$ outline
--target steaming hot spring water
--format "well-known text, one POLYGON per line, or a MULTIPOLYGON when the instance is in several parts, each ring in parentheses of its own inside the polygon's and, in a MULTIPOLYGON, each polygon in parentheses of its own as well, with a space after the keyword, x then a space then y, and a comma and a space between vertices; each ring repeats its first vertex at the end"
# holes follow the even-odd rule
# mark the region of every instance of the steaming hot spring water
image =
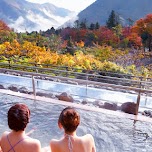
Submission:
MULTIPOLYGON (((126 114, 119 112, 115 112, 94 107, 94 108, 88 106, 82 105, 77 105, 76 107, 79 112, 81 117, 81 123, 77 130, 77 134, 80 136, 89 133, 94 136, 97 152, 152 152, 152 118, 144 119, 146 117, 142 116, 140 119, 135 119, 136 116, 126 114)), ((58 117, 61 111, 66 106, 66 103, 59 101, 59 103, 51 101, 54 99, 43 99, 43 98, 35 100, 31 98, 27 98, 23 96, 16 96, 9 94, 3 93, 0 91, 0 134, 2 134, 6 130, 10 130, 7 126, 7 112, 10 107, 15 103, 26 103, 29 107, 31 111, 31 119, 26 130, 26 132, 32 131, 30 135, 31 137, 39 139, 41 141, 42 147, 48 146, 51 139, 55 138, 59 139, 63 134, 63 132, 59 130, 57 125, 58 117)), ((9 81, 10 84, 10 80, 6 79, 4 81, 9 81)), ((15 81, 13 77, 11 82, 15 81)), ((26 86, 28 83, 26 80, 26 86)), ((0 78, 3 79, 2 75, 0 78)), ((75 106, 75 104, 72 105, 75 106)))

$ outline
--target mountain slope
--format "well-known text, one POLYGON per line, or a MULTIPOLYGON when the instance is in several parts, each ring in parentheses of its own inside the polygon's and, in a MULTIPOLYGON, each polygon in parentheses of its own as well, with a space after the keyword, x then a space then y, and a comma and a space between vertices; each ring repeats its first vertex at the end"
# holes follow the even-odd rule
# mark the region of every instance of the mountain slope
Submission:
POLYGON ((75 15, 75 13, 63 8, 56 7, 55 5, 48 3, 41 4, 31 3, 24 0, 1 0, 0 3, 0 19, 1 19, 7 23, 8 25, 18 31, 23 31, 28 30, 26 31, 41 30, 47 30, 47 29, 52 27, 56 28, 61 25, 65 22, 71 18, 71 16, 75 15))
POLYGON ((99 22, 101 26, 102 25, 105 25, 112 10, 114 10, 120 17, 124 19, 124 24, 127 24, 127 19, 129 18, 135 21, 141 18, 150 13, 152 13, 152 1, 150 0, 112 0, 98 0, 84 10, 79 13, 78 16, 80 21, 82 21, 85 19, 86 19, 88 23, 94 23, 99 22))

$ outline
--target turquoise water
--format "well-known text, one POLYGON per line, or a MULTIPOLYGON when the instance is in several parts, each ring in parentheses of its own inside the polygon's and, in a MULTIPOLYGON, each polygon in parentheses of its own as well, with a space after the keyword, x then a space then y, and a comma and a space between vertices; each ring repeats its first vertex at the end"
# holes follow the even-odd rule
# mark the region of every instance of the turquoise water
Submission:
MULTIPOLYGON (((152 152, 152 122, 148 122, 136 121, 129 119, 112 115, 105 114, 101 112, 85 111, 87 110, 77 109, 80 113, 81 117, 81 123, 78 129, 78 135, 83 135, 87 133, 91 133, 94 136, 97 149, 97 152, 152 152)), ((6 114, 11 105, 17 102, 26 103, 31 110, 31 119, 29 124, 26 130, 27 133, 32 129, 36 130, 29 136, 39 139, 41 142, 43 147, 49 145, 49 141, 53 138, 57 138, 58 139, 62 136, 63 132, 58 129, 57 123, 59 114, 64 107, 64 106, 47 102, 40 101, 36 101, 32 100, 4 94, 0 93, 0 135, 3 131, 8 130, 7 123, 6 114)))

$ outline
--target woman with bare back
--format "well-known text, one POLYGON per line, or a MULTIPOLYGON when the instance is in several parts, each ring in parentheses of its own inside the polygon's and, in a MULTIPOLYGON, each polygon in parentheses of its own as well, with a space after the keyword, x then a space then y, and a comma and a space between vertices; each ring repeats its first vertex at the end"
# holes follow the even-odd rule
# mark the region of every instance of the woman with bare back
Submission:
POLYGON ((0 140, 0 145, 2 152, 41 152, 41 145, 39 141, 39 140, 31 138, 25 134, 25 129, 28 123, 29 123, 30 111, 26 105, 24 104, 15 104, 9 109, 7 117, 8 117, 8 125, 11 130, 11 132, 4 132, 0 140))
POLYGON ((78 135, 77 137, 76 130, 80 123, 80 116, 78 112, 73 108, 72 107, 68 107, 64 109, 63 110, 59 116, 58 125, 61 130, 63 127, 64 131, 64 135, 62 139, 58 140, 52 139, 50 143, 50 147, 52 152, 96 152, 96 150, 93 136, 90 133, 80 137, 78 135))

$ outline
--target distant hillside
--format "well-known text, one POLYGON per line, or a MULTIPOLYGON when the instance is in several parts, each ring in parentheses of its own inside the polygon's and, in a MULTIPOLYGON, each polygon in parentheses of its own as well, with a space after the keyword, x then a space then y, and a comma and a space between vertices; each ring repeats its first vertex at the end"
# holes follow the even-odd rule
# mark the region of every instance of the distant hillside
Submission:
POLYGON ((71 16, 75 15, 75 13, 70 11, 66 9, 57 7, 52 4, 48 3, 42 4, 31 3, 24 0, 0 0, 0 19, 4 21, 11 27, 18 31, 23 31, 28 30, 26 31, 41 30, 46 30, 52 27, 52 26, 56 28, 57 27, 61 25, 65 22, 71 18, 71 16))
POLYGON ((150 13, 152 13, 152 0, 96 0, 96 2, 95 2, 84 10, 79 13, 78 16, 80 21, 83 21, 85 18, 88 24, 93 23, 99 22, 101 26, 102 25, 105 25, 112 10, 114 10, 120 17, 125 25, 128 24, 127 21, 128 17, 129 18, 134 21, 135 21, 141 18, 150 13))

